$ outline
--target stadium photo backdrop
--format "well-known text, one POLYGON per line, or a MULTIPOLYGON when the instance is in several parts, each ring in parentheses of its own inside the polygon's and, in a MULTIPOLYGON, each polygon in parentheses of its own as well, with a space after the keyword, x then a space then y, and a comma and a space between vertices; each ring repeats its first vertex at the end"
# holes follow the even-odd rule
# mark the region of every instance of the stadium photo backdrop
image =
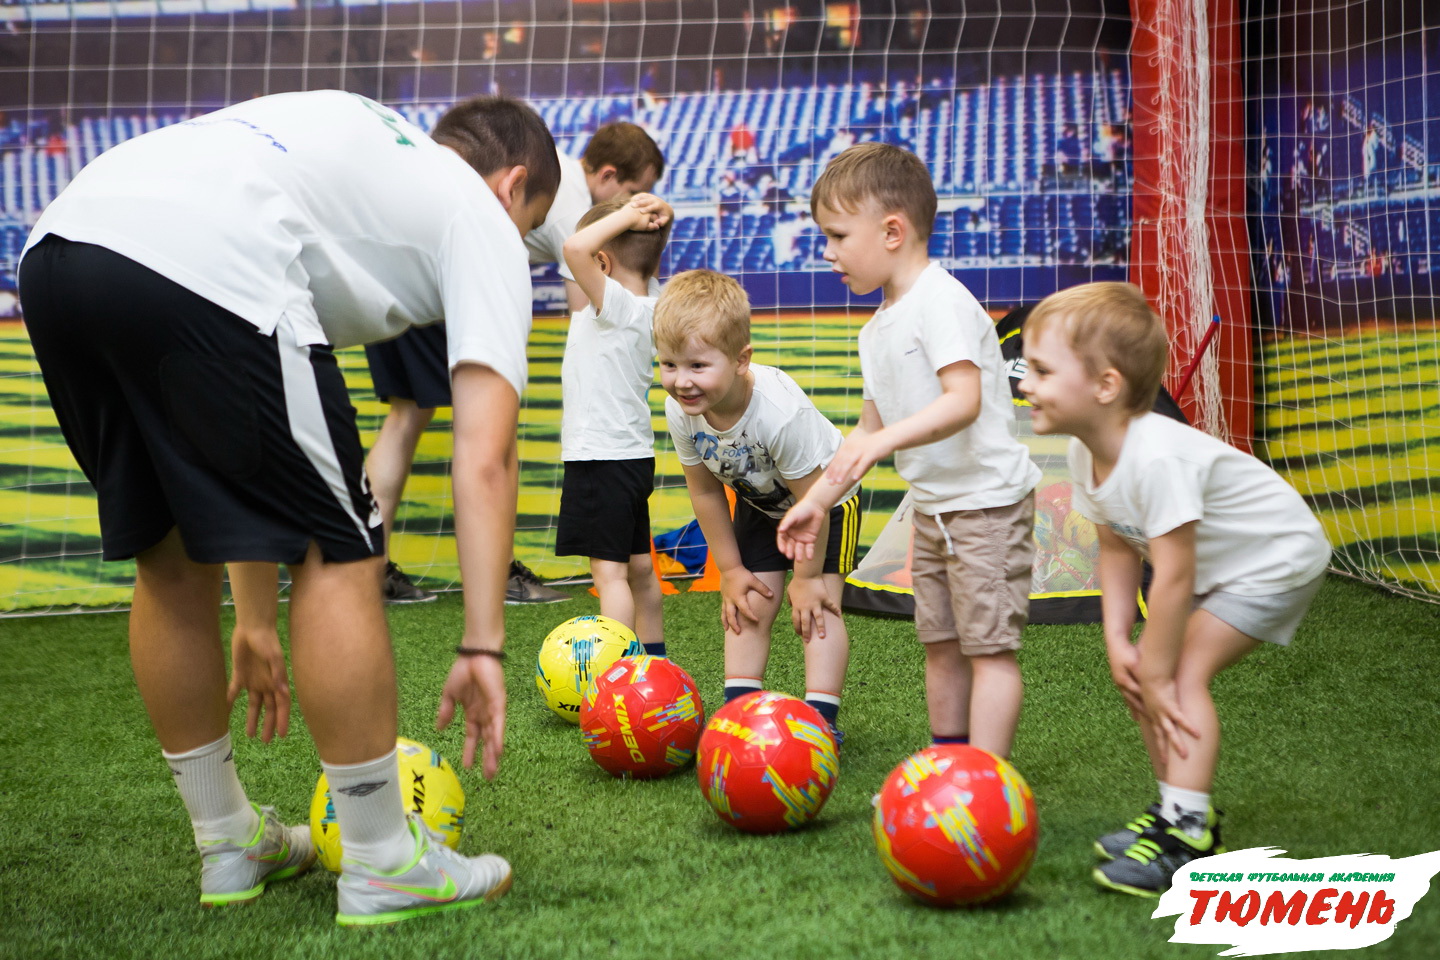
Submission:
MULTIPOLYGON (((18 313, 14 267, 37 214, 92 157, 127 138, 254 95, 337 86, 383 101, 427 129, 451 102, 479 92, 526 97, 548 121, 561 150, 577 156, 599 124, 623 118, 649 129, 668 157, 658 190, 678 212, 661 277, 703 265, 738 276, 754 302, 757 359, 786 369, 843 430, 859 415, 859 371, 852 345, 876 298, 852 298, 828 272, 808 205, 809 188, 829 158, 858 140, 883 140, 914 150, 930 168, 941 200, 930 249, 996 316, 1079 281, 1135 279, 1149 292, 1175 335, 1170 386, 1213 314, 1224 314, 1223 332, 1203 361, 1184 406, 1196 425, 1267 457, 1319 510, 1344 572, 1422 598, 1440 593, 1440 558, 1430 486, 1437 365, 1432 265, 1440 251, 1440 145, 1433 105, 1440 101, 1440 56, 1422 4, 1384 4, 1382 32, 1366 26, 1375 4, 1242 3, 1217 8, 1207 23, 1192 3, 1043 0, 1018 13, 1000 5, 641 1, 602 4, 525 0, 313 4, 299 0, 119 0, 111 2, 18 2, 0 8, 0 317, 0 491, 0 613, 125 605, 131 572, 99 561, 93 498, 58 436, 18 313)), ((584 575, 583 562, 552 556, 559 487, 559 360, 566 333, 558 275, 537 267, 530 386, 523 400, 517 555, 548 577, 584 575)), ((449 495, 449 422, 443 409, 422 443, 397 524, 394 558, 432 587, 453 585, 456 574, 449 495)), ((656 533, 679 527, 691 517, 679 471, 657 414, 659 488, 651 505, 656 533)), ((885 467, 868 484, 862 546, 869 546, 901 501, 901 482, 885 467)), ((359 351, 340 356, 368 443, 383 416, 359 351)))

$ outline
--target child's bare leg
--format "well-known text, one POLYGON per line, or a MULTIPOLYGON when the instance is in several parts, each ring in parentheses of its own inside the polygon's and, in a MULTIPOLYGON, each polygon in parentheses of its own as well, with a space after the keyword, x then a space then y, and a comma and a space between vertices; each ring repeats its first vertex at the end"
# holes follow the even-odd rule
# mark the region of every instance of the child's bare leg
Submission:
POLYGON ((1177 694, 1181 710, 1200 733, 1198 740, 1180 732, 1189 755, 1183 758, 1172 747, 1166 760, 1167 783, 1179 788, 1208 794, 1212 787, 1220 743, 1220 725, 1209 688, 1216 675, 1259 647, 1261 642, 1249 637, 1204 610, 1197 610, 1190 616, 1176 676, 1177 694))
POLYGON ((972 675, 969 709, 971 744, 1006 759, 1010 755, 1023 699, 1023 682, 1015 653, 1011 650, 998 653, 968 658, 972 675))
POLYGON ((322 760, 332 764, 352 764, 370 760, 394 750, 397 720, 396 680, 389 635, 380 593, 381 557, 346 563, 325 563, 313 543, 303 563, 290 566, 293 588, 290 621, 292 663, 297 693, 304 707, 306 720, 322 760))
MULTIPOLYGON (((812 635, 810 642, 804 644, 806 700, 814 700, 814 694, 835 698, 837 710, 848 666, 849 652, 849 638, 844 619, 827 610, 823 613, 825 636, 812 635)), ((843 578, 837 574, 823 574, 822 579, 829 596, 839 607, 843 590, 843 578)))
POLYGON ((740 689, 736 695, 762 688, 764 675, 769 656, 772 628, 784 595, 785 572, 758 572, 754 574, 773 594, 768 599, 757 592, 751 592, 748 597, 751 610, 758 616, 758 621, 749 620, 740 614, 740 633, 735 633, 727 629, 724 640, 724 661, 727 703, 735 689, 740 689))
MULTIPOLYGON (((812 633, 809 643, 805 643, 805 702, 819 711, 833 729, 840 721, 840 695, 845 686, 845 671, 850 665, 850 633, 845 627, 845 618, 824 610, 825 636, 819 636, 819 632, 812 633)), ((820 574, 828 596, 839 607, 846 580, 837 573, 820 574)))
POLYGON ((186 556, 177 529, 172 529, 160 543, 136 556, 137 574, 129 625, 131 659, 137 685, 163 751, 179 754, 213 742, 227 735, 229 711, 226 696, 226 671, 219 626, 221 566, 197 564, 186 556))
POLYGON ((590 558, 591 573, 599 597, 601 615, 617 620, 632 630, 636 630, 636 603, 631 591, 628 563, 590 558))
POLYGON ((949 639, 923 644, 925 655, 925 679, 928 715, 932 736, 939 739, 969 736, 970 701, 972 682, 971 661, 962 654, 958 639, 949 639))
POLYGON ((1132 710, 1132 716, 1136 721, 1138 726, 1157 781, 1162 784, 1167 782, 1167 753, 1161 746, 1158 730, 1148 717, 1132 710))
POLYGON ((411 471, 419 440, 434 416, 434 409, 419 408, 412 399, 392 398, 386 418, 365 462, 365 469, 373 495, 381 511, 388 555, 389 540, 404 489, 411 471))
POLYGON ((632 555, 628 567, 628 578, 630 593, 634 600, 635 622, 634 628, 638 638, 648 651, 663 653, 665 641, 663 622, 661 587, 657 579, 654 564, 649 553, 632 555))

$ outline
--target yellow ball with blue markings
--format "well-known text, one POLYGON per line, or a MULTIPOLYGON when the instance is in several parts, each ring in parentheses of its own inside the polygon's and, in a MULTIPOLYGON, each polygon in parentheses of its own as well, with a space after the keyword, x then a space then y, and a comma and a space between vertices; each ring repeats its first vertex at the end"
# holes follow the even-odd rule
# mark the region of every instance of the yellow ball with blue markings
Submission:
MULTIPOLYGON (((465 799, 463 788, 453 768, 445 758, 425 745, 405 738, 397 738, 397 752, 402 800, 407 813, 416 813, 434 830, 443 835, 446 846, 458 848, 463 828, 465 799)), ((339 872, 343 853, 340 831, 329 789, 327 777, 322 773, 317 783, 310 810, 311 835, 322 865, 331 871, 339 872)))
POLYGON ((644 650, 633 631, 617 620, 597 615, 574 617, 559 625, 542 642, 536 665, 536 684, 546 705, 559 716, 571 723, 578 724, 581 704, 586 690, 595 679, 621 657, 643 654, 644 650))

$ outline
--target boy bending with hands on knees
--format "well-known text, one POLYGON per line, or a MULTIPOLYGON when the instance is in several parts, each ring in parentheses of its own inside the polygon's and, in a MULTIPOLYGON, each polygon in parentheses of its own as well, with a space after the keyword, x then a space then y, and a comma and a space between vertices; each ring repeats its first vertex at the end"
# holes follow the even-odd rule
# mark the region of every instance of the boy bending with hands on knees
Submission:
MULTIPOLYGON (((655 308, 655 331, 670 434, 683 468, 693 508, 721 576, 722 621, 725 632, 725 702, 762 688, 774 624, 791 561, 776 548, 775 527, 788 508, 816 484, 841 443, 841 435, 788 375, 776 368, 751 362, 749 298, 736 280, 709 270, 694 270, 674 276, 665 287, 655 308), (725 492, 727 485, 736 493, 733 522, 725 492)), ((788 590, 794 630, 804 641, 806 701, 827 720, 838 742, 843 739, 836 725, 850 645, 840 606, 844 577, 853 569, 860 522, 859 483, 847 484, 816 524, 819 549, 796 563, 788 590)))
POLYGON ((1104 634, 1113 677, 1139 727, 1158 782, 1161 800, 1120 830, 1097 839, 1097 852, 1106 860, 1092 874, 1102 887, 1155 898, 1169 887, 1173 873, 1194 859, 1223 852, 1218 815, 1210 801, 1222 732, 1209 689, 1214 676, 1268 642, 1287 646, 1324 578, 1331 551, 1319 523, 1296 491, 1262 462, 1189 426, 1151 412, 1168 356, 1166 330, 1137 287, 1123 283, 1091 283, 1056 293, 1039 304, 1026 321, 1025 354, 1028 370, 1019 387, 1031 403, 1034 432, 1071 434, 1069 457, 1074 507, 1098 526, 1104 634), (1137 642, 1131 640, 1144 560, 1153 566, 1146 623, 1137 642))
POLYGON ((648 500, 654 489, 654 439, 648 397, 654 374, 653 298, 648 291, 658 269, 674 213, 667 203, 649 193, 597 203, 580 219, 577 232, 563 243, 564 258, 589 304, 572 315, 562 365, 562 410, 561 449, 564 471, 556 544, 557 556, 587 556, 600 601, 600 613, 632 628, 650 655, 665 656, 660 587, 651 560, 648 500))
POLYGON ((927 705, 934 744, 971 743, 1004 758, 1010 754, 1024 688, 1015 654, 1028 613, 1033 557, 1034 488, 1041 474, 1012 432, 1012 401, 992 321, 968 290, 927 255, 937 202, 929 172, 916 155, 889 145, 867 143, 851 147, 830 162, 812 191, 812 213, 828 240, 824 256, 852 292, 863 295, 882 288, 885 300, 858 337, 865 396, 860 420, 817 483, 785 516, 778 528, 778 546, 798 562, 814 551, 821 520, 831 505, 878 461, 895 454, 897 471, 910 484, 914 508, 913 574, 917 637, 925 647, 927 705))

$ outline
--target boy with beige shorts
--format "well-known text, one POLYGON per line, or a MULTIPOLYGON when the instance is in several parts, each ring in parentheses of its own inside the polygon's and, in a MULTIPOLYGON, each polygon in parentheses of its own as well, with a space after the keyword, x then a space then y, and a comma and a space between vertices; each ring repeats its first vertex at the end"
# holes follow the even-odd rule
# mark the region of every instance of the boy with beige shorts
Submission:
POLYGON ((860 421, 830 463, 826 473, 788 513, 777 531, 780 548, 789 556, 809 557, 827 510, 876 463, 894 453, 897 471, 910 485, 915 514, 913 562, 917 637, 925 646, 927 706, 934 743, 972 743, 999 756, 1009 756, 1024 691, 1016 655, 1027 619, 1033 558, 1034 488, 1041 475, 1012 431, 1012 401, 991 319, 967 289, 927 255, 937 200, 929 172, 916 155, 889 145, 866 143, 852 147, 832 160, 813 188, 811 209, 827 240, 825 258, 852 292, 863 295, 881 288, 886 299, 858 337, 865 397, 860 421))

